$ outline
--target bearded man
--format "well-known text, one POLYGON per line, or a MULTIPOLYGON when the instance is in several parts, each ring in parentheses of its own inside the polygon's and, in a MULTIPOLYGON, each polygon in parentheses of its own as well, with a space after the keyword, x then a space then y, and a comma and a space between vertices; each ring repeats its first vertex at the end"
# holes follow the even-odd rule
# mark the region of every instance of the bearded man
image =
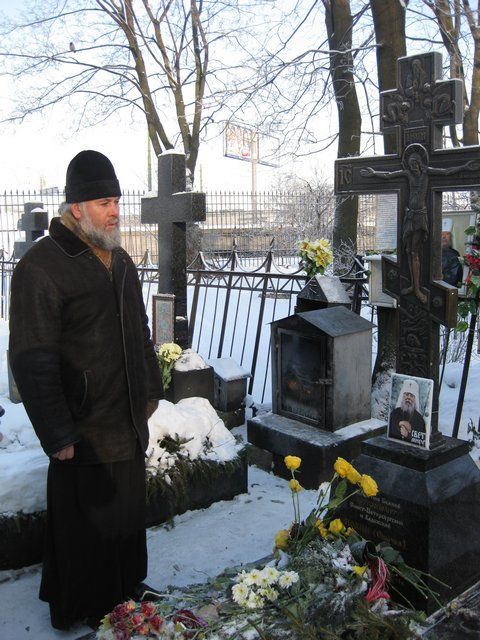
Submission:
POLYGON ((129 255, 120 247, 119 209, 120 187, 111 161, 98 151, 81 151, 68 165, 66 180, 66 202, 60 208, 61 217, 52 219, 48 236, 37 242, 17 264, 12 278, 9 352, 12 370, 26 409, 43 449, 50 459, 47 484, 47 525, 40 598, 49 603, 52 626, 62 630, 83 619, 93 626, 117 604, 130 597, 136 597, 147 572, 145 520, 145 452, 148 442, 147 420, 163 396, 161 377, 151 339, 137 271, 129 255))
POLYGON ((390 414, 389 427, 388 433, 389 437, 404 441, 420 444, 425 441, 425 422, 418 410, 418 404, 419 390, 418 383, 414 380, 405 380, 399 395, 397 406, 390 414))

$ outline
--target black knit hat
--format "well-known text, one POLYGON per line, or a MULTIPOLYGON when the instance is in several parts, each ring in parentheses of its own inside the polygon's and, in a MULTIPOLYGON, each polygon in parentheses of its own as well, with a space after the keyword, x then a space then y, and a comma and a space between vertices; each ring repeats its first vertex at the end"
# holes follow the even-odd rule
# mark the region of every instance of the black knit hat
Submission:
POLYGON ((67 168, 65 194, 67 203, 75 203, 109 197, 120 197, 121 193, 120 186, 113 166, 111 162, 106 156, 99 152, 92 150, 84 150, 79 153, 72 159, 67 168))

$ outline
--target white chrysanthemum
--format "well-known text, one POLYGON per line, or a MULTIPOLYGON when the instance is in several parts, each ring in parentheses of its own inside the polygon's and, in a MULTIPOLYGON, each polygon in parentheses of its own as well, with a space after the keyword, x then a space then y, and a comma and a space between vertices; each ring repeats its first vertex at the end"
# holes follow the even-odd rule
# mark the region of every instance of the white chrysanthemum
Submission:
POLYGON ((249 574, 249 573, 244 570, 243 570, 235 577, 235 581, 237 582, 246 581, 246 579, 249 574))
POLYGON ((259 575, 256 581, 256 585, 262 588, 269 586, 270 582, 269 578, 264 569, 259 574, 259 575))
POLYGON ((239 582, 232 587, 232 594, 233 600, 239 604, 243 605, 248 597, 249 595, 249 590, 247 586, 244 582, 239 582))
POLYGON ((254 609, 261 608, 263 607, 265 603, 263 598, 258 594, 257 594, 252 591, 251 591, 248 598, 246 602, 246 607, 250 609, 254 609))
POLYGON ((277 582, 279 575, 279 571, 274 567, 265 567, 262 572, 266 577, 269 585, 275 584, 277 582))
POLYGON ((277 599, 279 595, 277 591, 273 588, 270 586, 268 587, 260 590, 259 594, 263 597, 267 599, 268 601, 273 602, 277 599))
POLYGON ((285 571, 279 576, 278 580, 278 584, 283 588, 288 588, 299 580, 299 577, 297 573, 292 571, 285 571))
POLYGON ((245 577, 244 580, 247 585, 251 585, 258 584, 258 580, 260 576, 260 571, 256 569, 254 569, 248 573, 245 577))

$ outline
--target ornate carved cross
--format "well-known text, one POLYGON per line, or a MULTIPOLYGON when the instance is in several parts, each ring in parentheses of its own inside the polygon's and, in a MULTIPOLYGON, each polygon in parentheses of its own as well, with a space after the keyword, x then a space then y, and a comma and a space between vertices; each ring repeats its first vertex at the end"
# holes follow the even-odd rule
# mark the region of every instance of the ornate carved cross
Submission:
POLYGON ((457 289, 443 282, 441 271, 441 228, 442 192, 480 187, 480 147, 465 147, 442 150, 442 127, 462 122, 462 85, 460 80, 440 81, 442 62, 441 53, 431 53, 398 59, 397 89, 381 93, 381 128, 384 133, 397 133, 397 153, 385 156, 338 159, 335 168, 335 188, 338 195, 366 193, 397 192, 397 260, 383 257, 383 289, 398 300, 397 372, 408 375, 431 378, 435 381, 430 447, 438 446, 443 440, 438 430, 438 379, 439 323, 452 327, 456 320, 457 289))
POLYGON ((185 155, 177 153, 168 152, 158 156, 158 196, 142 198, 141 211, 141 223, 158 224, 158 268, 159 272, 158 293, 173 293, 175 297, 175 340, 182 346, 186 346, 188 342, 187 309, 186 244, 186 222, 205 221, 206 211, 206 199, 204 193, 186 191, 186 178, 185 155))

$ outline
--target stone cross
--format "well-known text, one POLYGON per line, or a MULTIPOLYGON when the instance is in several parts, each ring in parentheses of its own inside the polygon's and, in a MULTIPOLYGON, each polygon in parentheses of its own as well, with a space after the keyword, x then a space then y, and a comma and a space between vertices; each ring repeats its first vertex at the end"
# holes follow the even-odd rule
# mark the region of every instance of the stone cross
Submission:
POLYGON ((186 172, 185 155, 178 153, 167 152, 158 156, 158 196, 142 198, 141 211, 141 223, 158 224, 158 292, 174 294, 175 341, 184 348, 188 346, 186 250, 186 223, 206 220, 206 199, 204 193, 186 191, 186 172))
POLYGON ((456 323, 457 289, 443 282, 441 268, 441 234, 442 192, 480 187, 480 146, 442 149, 442 128, 462 122, 462 83, 458 80, 441 81, 442 55, 436 52, 398 59, 397 89, 382 92, 380 113, 382 133, 397 133, 397 154, 383 156, 338 159, 335 164, 335 191, 340 195, 367 193, 395 192, 397 196, 397 259, 383 257, 383 290, 398 300, 397 373, 434 379, 434 388, 430 445, 433 449, 444 441, 438 430, 438 393, 439 323, 452 327, 456 323))

